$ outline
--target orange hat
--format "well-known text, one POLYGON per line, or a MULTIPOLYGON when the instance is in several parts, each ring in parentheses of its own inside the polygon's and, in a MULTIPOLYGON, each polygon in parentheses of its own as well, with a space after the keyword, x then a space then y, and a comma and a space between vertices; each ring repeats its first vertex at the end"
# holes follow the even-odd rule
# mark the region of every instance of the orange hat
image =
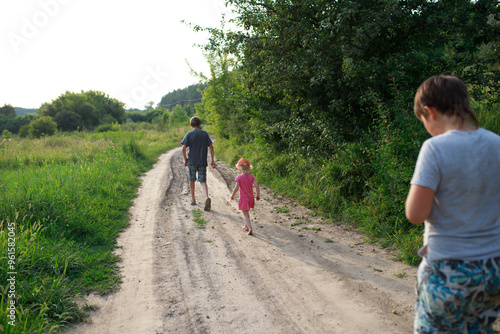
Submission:
POLYGON ((251 167, 250 166, 250 165, 249 161, 243 158, 241 158, 236 165, 236 167, 243 166, 251 167))

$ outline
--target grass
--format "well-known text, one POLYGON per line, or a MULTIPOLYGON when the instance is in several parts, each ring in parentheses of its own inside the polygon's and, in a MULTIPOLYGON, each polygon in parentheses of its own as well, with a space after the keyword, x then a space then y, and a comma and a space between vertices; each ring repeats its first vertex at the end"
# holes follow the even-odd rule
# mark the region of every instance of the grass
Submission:
POLYGON ((284 207, 274 207, 274 209, 275 209, 277 213, 289 213, 289 209, 288 209, 284 207))
POLYGON ((321 231, 321 228, 315 227, 302 227, 301 230, 312 230, 318 232, 316 231, 321 231))
POLYGON ((205 229, 206 227, 206 221, 204 218, 204 212, 199 209, 195 209, 191 211, 191 212, 193 216, 193 220, 196 224, 196 228, 201 229, 205 229))
POLYGON ((0 333, 48 333, 62 331, 68 324, 85 320, 87 307, 77 305, 76 300, 89 293, 105 294, 117 290, 121 281, 117 265, 119 259, 113 252, 116 247, 116 238, 128 224, 129 210, 139 185, 141 174, 150 168, 160 154, 177 145, 185 131, 181 129, 165 133, 151 131, 100 133, 76 133, 32 140, 15 138, 0 142, 0 218, 0 243, 3 249, 15 249, 11 267, 6 256, 1 259, 0 276, 0 287, 2 294, 0 301, 0 333), (15 280, 13 293, 2 293, 11 287, 8 280, 14 276, 15 280), (14 305, 15 313, 11 314, 9 306, 14 305))
POLYGON ((402 272, 395 274, 394 275, 394 276, 399 278, 403 278, 407 276, 407 273, 403 271, 402 272))

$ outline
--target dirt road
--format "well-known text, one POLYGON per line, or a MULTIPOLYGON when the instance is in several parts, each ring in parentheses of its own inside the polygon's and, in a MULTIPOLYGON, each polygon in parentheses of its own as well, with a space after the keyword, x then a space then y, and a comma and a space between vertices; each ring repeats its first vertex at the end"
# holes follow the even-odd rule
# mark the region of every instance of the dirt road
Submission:
MULTIPOLYGON (((237 203, 229 201, 236 170, 219 163, 216 170, 209 169, 208 182, 213 211, 204 212, 202 204, 192 206, 180 148, 162 155, 153 169, 146 174, 131 213, 131 225, 119 239, 123 283, 120 291, 105 297, 88 296, 89 303, 101 307, 92 316, 92 322, 75 327, 71 332, 78 333, 288 333, 412 333, 415 269, 390 259, 394 256, 391 252, 364 242, 363 236, 339 224, 326 223, 307 209, 280 197, 276 198, 264 190, 251 215, 255 235, 249 236, 242 230, 243 217, 237 209, 237 203), (198 229, 191 210, 200 209, 207 227, 198 229)), ((203 199, 201 189, 197 183, 196 197, 202 203, 203 199)))

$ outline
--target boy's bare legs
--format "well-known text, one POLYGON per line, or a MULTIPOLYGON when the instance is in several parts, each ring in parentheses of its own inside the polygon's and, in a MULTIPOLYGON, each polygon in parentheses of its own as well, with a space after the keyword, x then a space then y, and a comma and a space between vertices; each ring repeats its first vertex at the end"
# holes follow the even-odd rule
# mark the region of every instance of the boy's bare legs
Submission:
POLYGON ((245 226, 244 229, 248 231, 248 235, 252 235, 252 227, 251 225, 249 211, 247 210, 242 210, 244 217, 245 222, 245 226))
POLYGON ((206 198, 204 210, 207 211, 211 209, 211 199, 209 197, 208 191, 208 187, 206 182, 202 183, 200 183, 204 191, 206 198))
POLYGON ((207 183, 200 183, 204 191, 206 198, 209 198, 208 192, 208 188, 207 183))
MULTIPOLYGON (((189 185, 192 199, 192 203, 196 203, 195 196, 195 182, 191 182, 190 180, 189 185)), ((208 198, 209 200, 208 191, 207 183, 200 183, 204 191, 207 200, 208 198)))
POLYGON ((192 200, 192 204, 195 204, 196 203, 195 196, 195 182, 191 182, 191 180, 189 183, 190 189, 192 200))

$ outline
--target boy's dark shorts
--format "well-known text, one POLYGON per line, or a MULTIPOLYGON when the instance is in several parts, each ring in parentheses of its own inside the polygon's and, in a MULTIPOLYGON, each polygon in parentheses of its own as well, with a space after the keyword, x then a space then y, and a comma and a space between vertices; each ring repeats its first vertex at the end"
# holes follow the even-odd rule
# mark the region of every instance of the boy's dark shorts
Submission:
POLYGON ((189 182, 193 182, 197 181, 197 180, 196 174, 198 174, 198 181, 201 183, 206 183, 206 172, 207 166, 200 164, 188 164, 188 180, 189 182))

